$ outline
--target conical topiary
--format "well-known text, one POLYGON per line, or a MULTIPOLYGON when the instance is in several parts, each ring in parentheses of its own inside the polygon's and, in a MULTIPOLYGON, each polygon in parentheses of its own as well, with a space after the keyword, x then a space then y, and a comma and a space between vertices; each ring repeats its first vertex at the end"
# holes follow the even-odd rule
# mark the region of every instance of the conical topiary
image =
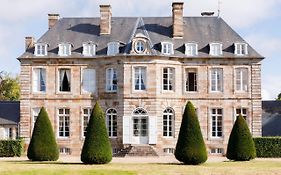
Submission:
POLYGON ((86 131, 86 135, 84 143, 81 154, 81 161, 86 164, 104 164, 109 163, 112 159, 112 151, 111 144, 109 139, 107 130, 105 122, 105 116, 101 108, 98 103, 97 101, 92 112, 90 118, 86 131))
POLYGON ((176 146, 175 155, 176 159, 184 163, 185 164, 190 164, 195 165, 203 163, 207 160, 207 153, 204 141, 202 135, 198 119, 196 115, 195 109, 193 105, 189 100, 186 105, 185 110, 183 116, 177 143, 176 146))
POLYGON ((236 120, 231 132, 228 143, 227 152, 226 157, 231 160, 240 161, 248 161, 255 158, 256 156, 256 151, 253 139, 248 127, 248 126, 243 116, 240 114, 236 120))
POLYGON ((31 140, 28 149, 27 153, 27 157, 31 160, 36 161, 56 161, 59 157, 59 152, 52 126, 47 113, 44 107, 42 107, 36 120, 33 131, 31 140))

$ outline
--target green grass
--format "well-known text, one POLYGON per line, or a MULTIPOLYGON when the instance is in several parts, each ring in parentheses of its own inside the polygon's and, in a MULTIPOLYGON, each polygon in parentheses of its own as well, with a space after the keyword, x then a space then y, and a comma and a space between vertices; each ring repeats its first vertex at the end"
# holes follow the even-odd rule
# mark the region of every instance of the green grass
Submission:
POLYGON ((112 163, 105 165, 86 165, 78 163, 44 162, 18 161, 0 161, 0 174, 3 175, 71 175, 190 175, 258 175, 276 175, 281 173, 281 159, 273 160, 262 160, 260 159, 247 162, 211 162, 196 166, 185 165, 179 164, 173 164, 139 163, 141 164, 133 163, 112 163))

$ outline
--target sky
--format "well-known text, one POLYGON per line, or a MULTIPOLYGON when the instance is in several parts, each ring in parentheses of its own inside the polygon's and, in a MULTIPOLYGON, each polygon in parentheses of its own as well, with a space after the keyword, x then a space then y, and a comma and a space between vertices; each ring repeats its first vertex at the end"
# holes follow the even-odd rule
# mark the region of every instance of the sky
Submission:
MULTIPOLYGON (((171 16, 171 5, 174 0, 80 0, 1 0, 0 15, 0 72, 5 71, 15 75, 20 73, 20 64, 17 59, 24 51, 24 38, 27 36, 32 36, 38 39, 48 30, 48 13, 58 13, 62 17, 99 17, 99 4, 110 4, 112 7, 112 16, 132 16, 136 17, 157 16, 171 16)), ((220 16, 259 53, 266 58, 262 62, 262 96, 263 100, 274 100, 281 91, 281 15, 280 11, 281 7, 281 0, 178 0, 184 3, 184 16, 200 16, 202 11, 214 11, 217 15, 220 8, 220 16)))

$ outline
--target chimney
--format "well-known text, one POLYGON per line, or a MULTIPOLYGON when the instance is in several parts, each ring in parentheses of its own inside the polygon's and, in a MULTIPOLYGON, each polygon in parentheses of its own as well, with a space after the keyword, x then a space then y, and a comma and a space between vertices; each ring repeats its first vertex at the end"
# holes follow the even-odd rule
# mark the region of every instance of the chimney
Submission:
POLYGON ((48 14, 48 28, 50 29, 56 24, 59 19, 59 14, 48 14))
POLYGON ((25 49, 26 51, 31 48, 34 47, 35 41, 36 40, 32 37, 25 37, 25 49))
POLYGON ((184 34, 183 31, 183 7, 184 3, 182 2, 173 2, 172 6, 172 10, 173 26, 173 38, 182 38, 184 34))
POLYGON ((109 5, 100 5, 100 35, 104 35, 112 33, 111 32, 111 17, 112 15, 111 10, 111 6, 109 5))

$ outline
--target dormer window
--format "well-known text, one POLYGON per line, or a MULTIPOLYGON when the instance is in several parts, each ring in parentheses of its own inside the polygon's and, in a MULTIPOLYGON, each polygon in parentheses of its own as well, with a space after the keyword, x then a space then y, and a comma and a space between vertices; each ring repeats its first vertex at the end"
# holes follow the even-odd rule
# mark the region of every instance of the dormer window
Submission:
POLYGON ((61 56, 70 56, 71 54, 71 44, 69 43, 60 43, 59 46, 59 50, 58 55, 61 56))
POLYGON ((239 56, 243 55, 247 55, 248 53, 248 47, 246 46, 249 46, 245 43, 235 43, 235 55, 239 55, 239 56))
POLYGON ((133 39, 132 38, 132 42, 131 53, 134 54, 149 54, 151 51, 149 47, 148 48, 149 44, 149 41, 147 37, 146 35, 145 37, 145 35, 141 33, 137 33, 133 39))
POLYGON ((209 54, 212 56, 221 56, 222 54, 222 44, 220 43, 211 43, 209 44, 210 48, 209 54))
POLYGON ((165 55, 169 55, 174 54, 173 45, 172 43, 168 42, 161 42, 161 53, 165 55))
POLYGON ((37 56, 47 56, 47 49, 48 45, 45 43, 37 43, 35 44, 35 48, 34 55, 37 56))
POLYGON ((81 53, 85 56, 95 56, 96 54, 96 45, 92 42, 86 42, 88 43, 83 43, 83 53, 81 53))
POLYGON ((198 55, 198 45, 195 43, 186 43, 185 46, 185 55, 190 56, 194 56, 198 55))
POLYGON ((135 47, 135 51, 138 53, 143 53, 145 49, 145 45, 144 41, 140 40, 138 40, 137 42, 136 40, 135 47))
POLYGON ((114 55, 119 54, 119 46, 120 46, 119 42, 110 42, 109 44, 108 42, 107 55, 114 55))

